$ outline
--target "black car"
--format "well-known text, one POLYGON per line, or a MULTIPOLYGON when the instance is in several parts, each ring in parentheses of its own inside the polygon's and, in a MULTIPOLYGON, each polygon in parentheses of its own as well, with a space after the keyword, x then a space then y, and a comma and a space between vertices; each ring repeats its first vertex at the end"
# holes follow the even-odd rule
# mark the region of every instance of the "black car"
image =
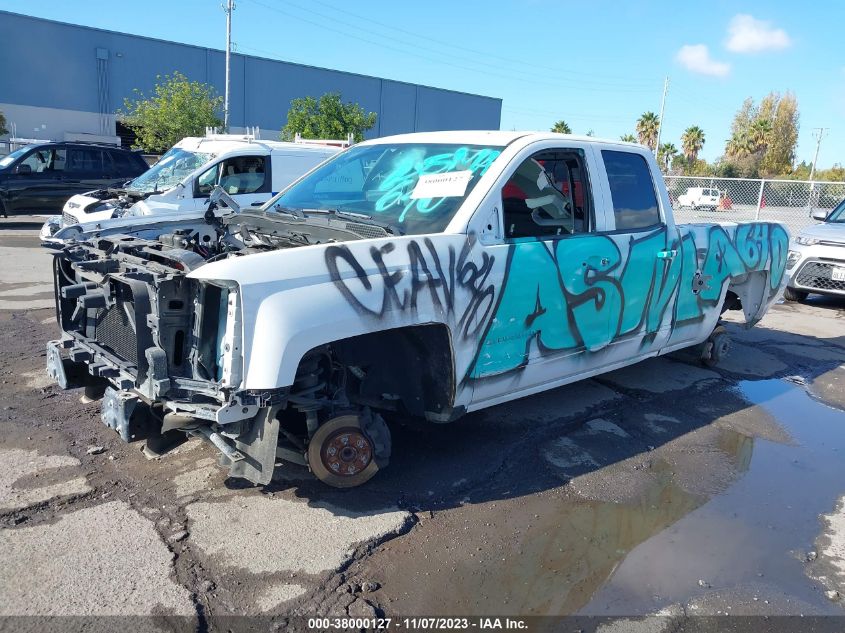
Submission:
POLYGON ((10 212, 33 211, 61 211, 65 202, 73 195, 97 189, 118 186, 146 171, 149 167, 140 154, 111 145, 70 142, 53 142, 26 146, 0 159, 0 215, 7 217, 10 212))

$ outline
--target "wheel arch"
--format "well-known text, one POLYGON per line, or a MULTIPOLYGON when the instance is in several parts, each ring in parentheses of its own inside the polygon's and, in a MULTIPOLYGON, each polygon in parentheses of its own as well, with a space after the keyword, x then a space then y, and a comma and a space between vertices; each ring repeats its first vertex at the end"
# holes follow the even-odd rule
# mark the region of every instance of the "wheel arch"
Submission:
POLYGON ((455 356, 450 329, 446 324, 436 322, 382 329, 328 342, 327 346, 333 359, 343 367, 348 397, 357 404, 384 410, 395 411, 436 422, 447 422, 461 413, 455 410, 457 383, 455 356))

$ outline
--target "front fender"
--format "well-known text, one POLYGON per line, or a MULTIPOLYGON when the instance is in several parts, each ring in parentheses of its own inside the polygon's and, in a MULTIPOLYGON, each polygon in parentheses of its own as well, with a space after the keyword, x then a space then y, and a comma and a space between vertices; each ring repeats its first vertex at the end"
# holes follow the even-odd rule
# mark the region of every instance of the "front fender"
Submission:
POLYGON ((357 335, 416 325, 445 324, 453 340, 457 376, 463 376, 477 352, 478 336, 495 302, 504 272, 506 258, 490 255, 473 237, 456 233, 355 241, 299 247, 212 262, 190 273, 190 277, 206 281, 225 280, 238 284, 242 298, 245 389, 271 389, 292 385, 299 361, 306 352, 318 346, 357 335))
POLYGON ((301 359, 310 350, 325 344, 365 334, 402 327, 448 322, 429 309, 418 310, 412 315, 390 312, 378 317, 359 314, 343 297, 333 281, 279 291, 268 295, 261 286, 242 288, 244 312, 244 388, 250 390, 273 389, 292 385, 301 359))

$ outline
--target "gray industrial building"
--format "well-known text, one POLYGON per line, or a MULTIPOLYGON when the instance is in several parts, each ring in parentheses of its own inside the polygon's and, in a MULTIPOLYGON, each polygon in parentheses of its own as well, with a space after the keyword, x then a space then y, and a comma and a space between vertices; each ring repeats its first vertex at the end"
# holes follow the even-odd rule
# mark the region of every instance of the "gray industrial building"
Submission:
MULTIPOLYGON (((81 26, 0 11, 0 109, 7 117, 7 126, 16 137, 58 140, 116 138, 115 111, 136 88, 149 94, 158 76, 179 70, 190 79, 208 83, 224 94, 224 51, 81 26)), ((230 127, 235 132, 254 125, 263 129, 263 138, 275 138, 284 122, 292 98, 340 91, 344 101, 352 101, 377 114, 377 124, 367 135, 373 137, 406 132, 457 129, 499 129, 501 112, 501 99, 458 92, 374 77, 233 53, 231 86, 230 127)))

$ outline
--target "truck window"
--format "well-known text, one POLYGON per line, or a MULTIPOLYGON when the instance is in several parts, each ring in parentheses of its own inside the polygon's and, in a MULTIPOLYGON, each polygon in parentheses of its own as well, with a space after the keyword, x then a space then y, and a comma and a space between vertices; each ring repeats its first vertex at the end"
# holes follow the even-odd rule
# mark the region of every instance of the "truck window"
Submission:
POLYGON ((609 182, 617 230, 635 230, 650 227, 661 223, 658 204, 653 182, 648 164, 642 156, 636 153, 607 150, 601 150, 609 182))
POLYGON ((502 189, 502 203, 505 231, 505 236, 510 239, 569 235, 590 231, 590 191, 587 180, 585 164, 581 150, 545 150, 530 157, 520 165, 502 189))
POLYGON ((230 195, 270 192, 269 184, 266 173, 266 156, 241 156, 227 159, 215 165, 199 176, 197 183, 197 191, 200 196, 208 196, 217 183, 230 195))

